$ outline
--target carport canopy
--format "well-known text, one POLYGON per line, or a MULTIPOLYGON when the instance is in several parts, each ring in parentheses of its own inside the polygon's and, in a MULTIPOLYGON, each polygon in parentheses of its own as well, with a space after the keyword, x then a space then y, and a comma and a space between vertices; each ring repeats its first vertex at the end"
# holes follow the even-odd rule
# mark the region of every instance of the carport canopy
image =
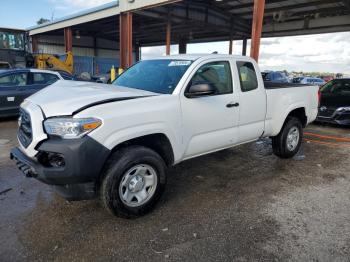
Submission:
MULTIPOLYGON (((167 45, 167 54, 169 54, 171 44, 179 44, 179 52, 186 53, 186 43, 199 43, 215 41, 225 41, 230 40, 230 52, 232 52, 232 40, 242 40, 246 49, 246 39, 252 39, 251 56, 258 60, 260 37, 269 37, 301 35, 350 31, 350 0, 184 0, 180 1, 150 0, 141 1, 123 0, 121 2, 117 1, 45 24, 34 27, 28 29, 29 33, 34 39, 36 35, 63 35, 67 38, 71 37, 76 32, 83 36, 91 36, 114 41, 119 44, 121 59, 121 67, 125 68, 131 65, 132 50, 136 50, 141 46, 167 45)), ((64 41, 68 43, 73 41, 64 41)))

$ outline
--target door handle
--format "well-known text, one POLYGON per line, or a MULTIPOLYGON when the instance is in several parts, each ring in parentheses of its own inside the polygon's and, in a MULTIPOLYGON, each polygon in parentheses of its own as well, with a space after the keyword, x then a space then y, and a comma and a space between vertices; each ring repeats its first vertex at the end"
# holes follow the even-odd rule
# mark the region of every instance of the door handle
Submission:
POLYGON ((229 103, 225 106, 229 108, 234 107, 238 107, 239 105, 239 103, 238 102, 234 103, 235 102, 231 102, 229 103))

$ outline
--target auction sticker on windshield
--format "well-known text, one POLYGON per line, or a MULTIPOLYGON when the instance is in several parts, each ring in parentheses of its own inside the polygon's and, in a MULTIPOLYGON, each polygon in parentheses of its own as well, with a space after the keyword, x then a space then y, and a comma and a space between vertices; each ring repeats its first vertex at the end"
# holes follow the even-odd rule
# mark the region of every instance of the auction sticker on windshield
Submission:
POLYGON ((189 66, 191 63, 191 61, 181 60, 179 61, 171 61, 168 66, 189 66))

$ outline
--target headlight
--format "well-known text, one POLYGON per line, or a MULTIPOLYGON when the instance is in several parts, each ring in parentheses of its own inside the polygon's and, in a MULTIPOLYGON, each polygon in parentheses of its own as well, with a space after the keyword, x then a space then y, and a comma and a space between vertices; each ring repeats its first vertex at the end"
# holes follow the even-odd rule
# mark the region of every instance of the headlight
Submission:
POLYGON ((50 135, 54 135, 59 136, 66 139, 70 139, 79 138, 97 128, 103 124, 101 120, 94 118, 56 118, 50 118, 44 122, 45 132, 50 135))

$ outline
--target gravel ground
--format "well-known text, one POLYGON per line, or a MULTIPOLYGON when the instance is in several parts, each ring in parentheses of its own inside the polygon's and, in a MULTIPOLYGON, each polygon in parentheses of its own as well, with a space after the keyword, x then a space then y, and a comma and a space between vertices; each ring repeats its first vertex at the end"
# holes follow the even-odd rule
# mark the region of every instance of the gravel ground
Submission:
POLYGON ((16 145, 16 120, 0 121, 0 193, 0 226, 0 261, 207 261, 350 261, 350 140, 350 129, 326 126, 310 125, 302 149, 294 159, 282 160, 272 155, 269 138, 264 140, 184 162, 170 169, 167 189, 160 203, 152 213, 142 218, 128 220, 112 217, 95 201, 68 202, 57 196, 50 187, 30 178, 25 178, 8 158, 10 148, 16 145))

